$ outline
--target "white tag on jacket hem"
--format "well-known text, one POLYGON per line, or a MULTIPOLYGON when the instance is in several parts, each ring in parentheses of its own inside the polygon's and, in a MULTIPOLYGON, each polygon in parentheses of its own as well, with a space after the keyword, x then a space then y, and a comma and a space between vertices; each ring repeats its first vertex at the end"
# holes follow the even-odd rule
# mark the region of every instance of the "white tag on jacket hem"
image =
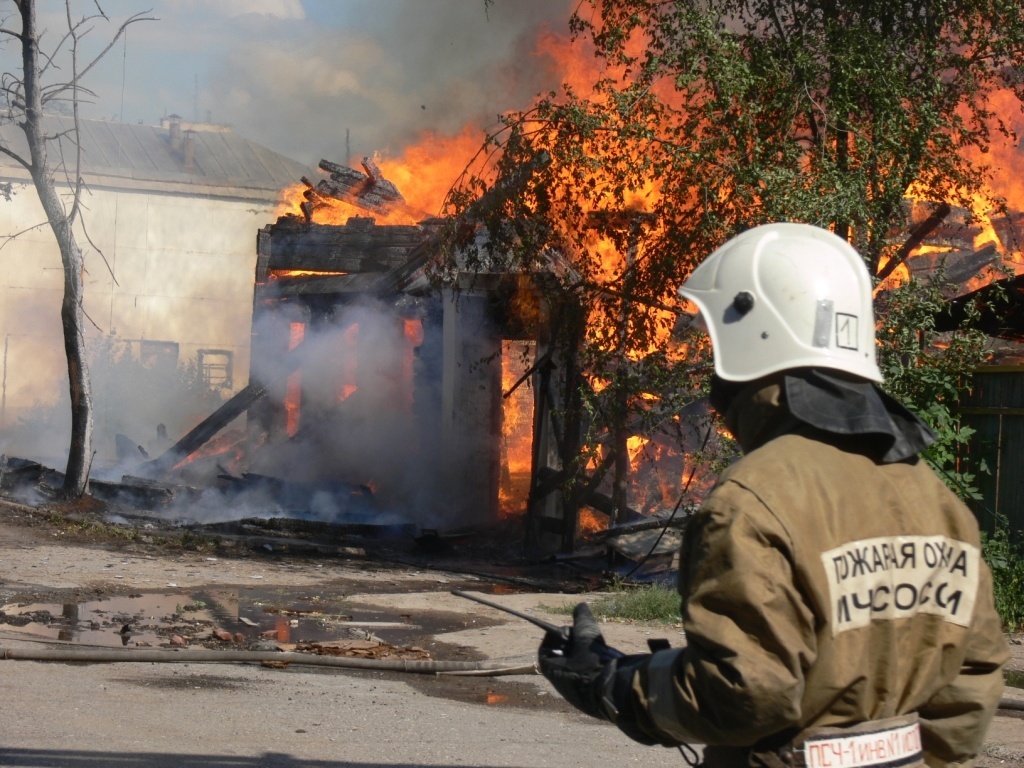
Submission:
POLYGON ((860 768, 864 766, 901 766, 919 762, 922 758, 922 749, 919 725, 914 723, 909 725, 883 730, 878 732, 828 738, 810 739, 804 744, 804 757, 807 768, 860 768))

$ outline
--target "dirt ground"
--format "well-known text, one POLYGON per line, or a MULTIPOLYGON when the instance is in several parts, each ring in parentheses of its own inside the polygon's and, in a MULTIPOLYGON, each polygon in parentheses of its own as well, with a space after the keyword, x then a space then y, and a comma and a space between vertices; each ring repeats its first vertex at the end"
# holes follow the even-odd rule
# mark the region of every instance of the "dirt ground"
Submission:
MULTIPOLYGON (((438 568, 424 556, 400 564, 345 542, 320 555, 270 543, 202 540, 149 526, 128 535, 115 529, 82 523, 90 514, 52 514, 0 501, 0 647, 79 648, 89 646, 148 648, 290 649, 304 641, 344 648, 347 655, 455 660, 494 660, 512 668, 531 665, 541 631, 516 618, 450 594, 453 589, 471 591, 553 623, 564 624, 567 617, 552 610, 578 601, 582 595, 559 593, 549 582, 530 585, 522 573, 515 577, 469 562, 438 568)), ((426 696, 488 708, 501 707, 572 718, 576 715, 539 676, 521 674, 475 682, 469 679, 414 676, 406 683, 426 696)), ((1024 765, 1024 725, 1021 713, 1001 711, 992 726, 981 767, 1024 765)), ((607 622, 602 628, 609 643, 628 653, 645 651, 647 639, 664 637, 676 646, 685 641, 679 628, 607 622)), ((1024 644, 1013 637, 1011 669, 1024 675, 1024 644)), ((0 765, 31 763, 3 761, 5 736, 0 733, 0 765)), ((1006 696, 1024 701, 1023 689, 1008 688, 1006 696)))

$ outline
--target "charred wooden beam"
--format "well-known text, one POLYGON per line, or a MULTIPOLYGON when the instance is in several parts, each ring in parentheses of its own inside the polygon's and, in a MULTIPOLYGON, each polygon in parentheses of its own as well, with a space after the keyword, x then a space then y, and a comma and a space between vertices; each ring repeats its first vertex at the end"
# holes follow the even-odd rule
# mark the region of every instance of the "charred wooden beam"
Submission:
POLYGON ((996 244, 991 243, 979 250, 955 250, 917 255, 908 260, 907 264, 914 276, 920 279, 927 279, 941 274, 945 283, 952 286, 951 295, 956 296, 971 290, 970 280, 987 268, 1000 263, 1000 257, 996 244))
POLYGON ((164 484, 145 478, 124 475, 120 482, 101 481, 94 479, 90 479, 89 489, 91 494, 98 498, 109 501, 130 501, 143 506, 151 506, 165 504, 173 498, 177 490, 174 486, 164 484))
POLYGON ((408 260, 411 250, 423 242, 433 232, 432 228, 415 225, 397 225, 377 226, 373 218, 351 217, 346 225, 332 225, 307 223, 296 217, 282 217, 278 222, 261 231, 261 238, 265 243, 261 251, 266 251, 266 270, 307 270, 341 272, 381 272, 401 266, 408 260))
POLYGON ((672 517, 659 517, 613 526, 601 531, 597 531, 587 537, 589 541, 598 542, 621 535, 626 535, 643 531, 669 527, 680 529, 685 528, 689 521, 689 515, 695 511, 695 507, 686 510, 685 514, 672 517))
POLYGON ((37 484, 44 474, 44 467, 38 462, 21 458, 8 456, 0 458, 0 488, 12 488, 22 484, 37 484))
MULTIPOLYGON (((515 175, 485 192, 466 209, 460 224, 471 227, 493 207, 495 199, 503 195, 514 194, 524 189, 536 171, 550 164, 551 158, 547 152, 538 152, 532 160, 522 165, 515 175)), ((410 252, 405 263, 394 268, 381 277, 375 290, 380 294, 387 294, 400 291, 407 287, 415 274, 419 272, 438 251, 446 236, 451 234, 439 226, 430 237, 410 252)))
POLYGON ((201 447, 232 421, 246 411, 262 398, 267 392, 266 386, 251 382, 242 389, 155 460, 143 465, 143 469, 147 474, 156 475, 164 474, 201 447))
MULTIPOLYGON (((268 382, 252 381, 238 392, 155 460, 142 466, 150 476, 167 472, 176 464, 189 456, 201 447, 232 421, 257 403, 267 394, 268 382)), ((281 363, 276 372, 277 377, 285 378, 301 366, 303 345, 301 342, 281 358, 281 363)))
POLYGON ((570 478, 569 473, 565 470, 559 470, 549 467, 541 467, 537 473, 538 481, 533 490, 537 497, 544 497, 560 489, 570 478))
POLYGON ((269 298, 282 298, 294 296, 325 294, 330 295, 365 294, 381 276, 381 272, 366 272, 362 273, 342 275, 285 277, 273 280, 264 287, 263 295, 269 298))
POLYGON ((941 202, 936 208, 926 219, 913 228, 908 238, 891 260, 875 275, 879 281, 885 280, 900 264, 904 263, 911 251, 918 247, 929 234, 944 221, 951 211, 951 206, 945 202, 941 202))
POLYGON ((404 202, 404 198, 394 184, 385 178, 377 165, 368 156, 362 159, 364 172, 324 160, 320 162, 319 167, 330 174, 330 179, 321 180, 314 187, 307 179, 302 180, 311 188, 306 191, 307 200, 313 195, 337 199, 378 212, 384 212, 394 205, 404 202))
POLYGON ((615 513, 618 512, 618 520, 627 523, 645 519, 644 515, 627 506, 620 506, 609 495, 592 490, 581 498, 582 503, 606 515, 611 519, 615 519, 615 513))
POLYGON ((380 275, 374 283, 372 290, 376 293, 382 295, 388 295, 400 292, 410 285, 415 275, 426 266, 430 259, 436 255, 442 241, 442 236, 439 230, 408 252, 404 261, 380 275))
POLYGON ((977 290, 952 298, 946 311, 936 317, 936 330, 941 332, 957 330, 967 326, 978 328, 991 337, 1017 342, 1024 342, 1024 274, 1002 280, 995 281, 977 290))

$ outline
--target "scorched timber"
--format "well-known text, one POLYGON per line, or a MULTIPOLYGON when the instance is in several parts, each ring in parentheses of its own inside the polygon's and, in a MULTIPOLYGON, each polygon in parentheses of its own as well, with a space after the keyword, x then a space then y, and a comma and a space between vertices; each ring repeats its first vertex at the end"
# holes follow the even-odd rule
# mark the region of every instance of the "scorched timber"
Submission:
POLYGON ((233 420, 245 412, 263 397, 267 391, 265 386, 251 382, 237 393, 158 458, 143 466, 145 471, 153 475, 160 475, 170 470, 178 463, 200 448, 233 420))
POLYGON ((352 196, 363 199, 371 198, 383 205, 404 201, 403 197, 393 183, 383 177, 381 170, 369 157, 362 159, 365 175, 354 169, 324 160, 320 162, 319 167, 330 174, 331 178, 328 188, 339 191, 334 196, 344 199, 352 196))
POLYGON ((362 162, 364 172, 324 160, 321 161, 319 167, 330 174, 330 179, 321 180, 315 184, 304 176, 301 181, 307 186, 304 196, 307 202, 301 205, 307 220, 311 219, 316 208, 322 203, 331 199, 341 200, 374 212, 384 213, 396 206, 404 203, 404 198, 393 183, 384 178, 378 166, 369 158, 364 158, 362 162))
MULTIPOLYGON (((144 466, 146 473, 154 476, 163 474, 204 445, 233 420, 249 409, 266 395, 268 386, 264 383, 252 381, 238 392, 159 457, 144 466)), ((281 358, 281 366, 277 374, 281 377, 286 377, 301 366, 300 350, 304 348, 302 342, 281 358)))
POLYGON ((338 296, 346 294, 368 294, 383 277, 384 273, 372 272, 331 276, 313 276, 285 277, 273 281, 267 295, 278 298, 303 295, 331 295, 338 296))
MULTIPOLYGON (((403 264, 408 258, 410 251, 430 236, 431 228, 414 225, 389 225, 377 227, 371 218, 351 217, 346 225, 309 224, 298 218, 282 218, 275 224, 261 230, 258 236, 258 251, 261 257, 261 268, 268 270, 303 270, 353 273, 362 272, 383 272, 403 264)), ((266 279, 266 274, 256 276, 261 282, 266 279)))
POLYGON ((955 250, 917 255, 909 259, 907 263, 916 279, 928 279, 941 273, 943 282, 950 287, 947 292, 954 297, 965 292, 965 287, 971 279, 986 268, 997 265, 1001 260, 995 243, 991 243, 979 250, 955 250))

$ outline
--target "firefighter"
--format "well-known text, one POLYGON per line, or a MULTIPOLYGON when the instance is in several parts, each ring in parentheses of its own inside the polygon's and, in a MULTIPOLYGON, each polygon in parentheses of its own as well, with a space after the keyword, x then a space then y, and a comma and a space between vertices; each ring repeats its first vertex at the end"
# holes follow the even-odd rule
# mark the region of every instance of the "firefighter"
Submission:
POLYGON ((1008 647, 994 606, 990 573, 981 557, 977 520, 917 454, 936 438, 926 425, 877 386, 884 380, 876 362, 871 282, 862 258, 848 243, 828 231, 804 224, 776 223, 750 229, 717 248, 693 273, 679 293, 697 305, 713 344, 715 370, 710 399, 745 454, 728 468, 684 532, 679 579, 686 647, 627 657, 607 647, 588 607, 578 605, 568 642, 550 632, 539 650, 539 667, 564 697, 585 713, 611 721, 640 743, 671 745, 703 743, 706 766, 971 765, 999 702, 1008 647))

